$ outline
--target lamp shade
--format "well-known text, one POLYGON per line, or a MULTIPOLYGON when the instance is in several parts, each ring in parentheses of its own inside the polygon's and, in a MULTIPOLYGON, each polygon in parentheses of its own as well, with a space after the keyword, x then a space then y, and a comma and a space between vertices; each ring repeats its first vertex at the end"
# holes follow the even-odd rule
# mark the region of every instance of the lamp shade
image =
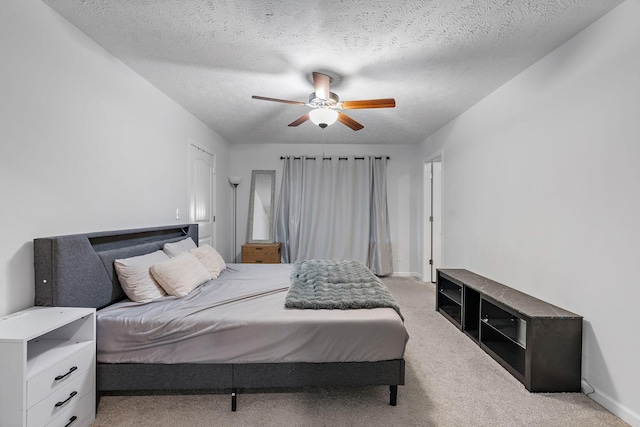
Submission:
POLYGON ((242 177, 238 176, 231 176, 227 179, 229 179, 230 184, 235 185, 237 185, 241 183, 242 181, 242 177))
POLYGON ((317 108, 309 111, 309 117, 312 122, 322 128, 324 128, 332 124, 336 121, 338 117, 338 113, 336 110, 328 108, 317 108))

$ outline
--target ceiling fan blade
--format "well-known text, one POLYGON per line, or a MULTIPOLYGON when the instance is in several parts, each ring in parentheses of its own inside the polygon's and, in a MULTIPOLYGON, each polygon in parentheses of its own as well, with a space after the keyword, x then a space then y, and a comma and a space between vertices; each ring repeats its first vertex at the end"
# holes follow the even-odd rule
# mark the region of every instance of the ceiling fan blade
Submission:
POLYGON ((307 113, 288 125, 288 126, 292 127, 297 126, 309 120, 309 114, 307 113))
POLYGON ((328 100, 330 92, 329 88, 330 82, 330 77, 324 74, 316 72, 312 72, 313 76, 315 92, 316 97, 324 100, 328 100))
POLYGON ((378 108, 392 108, 396 106, 395 99, 393 98, 386 98, 384 99, 361 100, 351 101, 343 101, 341 104, 341 108, 346 109, 355 109, 378 108))
POLYGON ((357 131, 364 128, 364 126, 348 116, 340 112, 338 112, 338 116, 337 120, 343 124, 351 128, 352 130, 357 131))
POLYGON ((273 98, 258 96, 253 95, 252 98, 255 99, 268 101, 284 103, 296 105, 306 105, 306 103, 305 102, 286 100, 273 98))

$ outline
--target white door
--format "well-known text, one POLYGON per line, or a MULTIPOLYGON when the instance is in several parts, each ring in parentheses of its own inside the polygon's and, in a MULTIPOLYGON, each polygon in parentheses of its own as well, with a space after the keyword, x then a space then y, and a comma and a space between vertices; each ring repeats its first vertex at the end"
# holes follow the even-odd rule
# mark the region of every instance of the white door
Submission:
POLYGON ((214 225, 215 221, 215 214, 214 210, 215 202, 215 187, 214 183, 215 173, 214 164, 215 160, 213 154, 209 153, 202 148, 192 143, 189 146, 189 199, 190 221, 199 225, 199 240, 198 245, 207 244, 215 247, 214 225))
POLYGON ((432 162, 428 162, 424 164, 423 177, 423 186, 424 190, 423 199, 423 260, 422 276, 424 281, 432 281, 432 263, 431 259, 432 231, 431 213, 432 207, 432 162))
POLYGON ((432 231, 431 235, 432 239, 431 252, 432 265, 431 266, 431 281, 436 282, 436 269, 442 268, 442 164, 439 160, 432 163, 432 209, 431 213, 432 219, 432 231))
POLYGON ((436 269, 442 267, 442 165, 440 160, 434 160, 425 164, 424 179, 424 211, 425 215, 424 222, 424 244, 423 248, 424 258, 423 274, 424 280, 436 281, 436 269))

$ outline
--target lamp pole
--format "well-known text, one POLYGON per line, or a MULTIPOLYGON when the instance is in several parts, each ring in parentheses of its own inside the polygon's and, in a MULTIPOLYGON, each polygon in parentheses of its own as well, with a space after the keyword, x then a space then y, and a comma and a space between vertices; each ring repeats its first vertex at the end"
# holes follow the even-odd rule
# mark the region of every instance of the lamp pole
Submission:
POLYGON ((238 185, 242 182, 242 177, 236 176, 229 177, 229 182, 233 187, 233 259, 234 264, 237 261, 236 244, 237 215, 236 216, 237 208, 237 189, 238 185))

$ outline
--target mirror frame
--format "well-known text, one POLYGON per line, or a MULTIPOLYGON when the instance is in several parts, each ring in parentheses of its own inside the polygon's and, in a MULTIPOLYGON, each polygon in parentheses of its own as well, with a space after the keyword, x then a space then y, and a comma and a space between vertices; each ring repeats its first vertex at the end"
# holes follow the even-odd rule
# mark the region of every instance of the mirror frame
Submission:
POLYGON ((274 243, 274 218, 275 196, 275 170, 253 170, 252 173, 249 206, 247 233, 247 243, 274 243), (254 211, 256 178, 263 175, 270 177, 270 186, 271 190, 270 199, 269 224, 269 239, 265 240, 257 240, 253 238, 254 211))

